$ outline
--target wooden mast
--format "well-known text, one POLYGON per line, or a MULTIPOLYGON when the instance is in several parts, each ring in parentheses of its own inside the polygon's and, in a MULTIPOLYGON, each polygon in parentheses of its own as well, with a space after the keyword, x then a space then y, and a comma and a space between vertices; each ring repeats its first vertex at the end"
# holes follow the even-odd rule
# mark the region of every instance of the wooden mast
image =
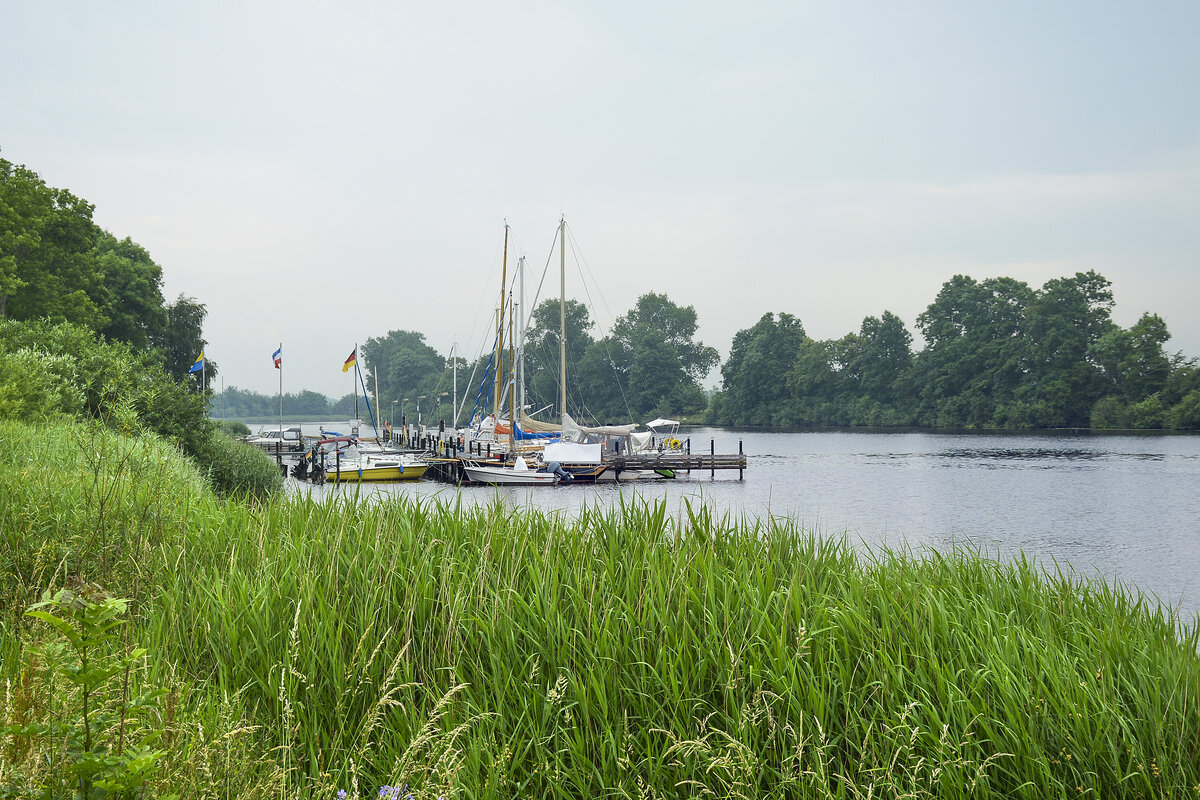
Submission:
POLYGON ((559 232, 560 242, 560 379, 561 399, 561 419, 563 423, 563 432, 565 436, 566 398, 567 393, 566 386, 566 363, 565 296, 565 216, 560 218, 560 228, 559 232))
POLYGON ((512 309, 511 295, 510 293, 509 310, 509 325, 510 329, 509 344, 510 365, 511 379, 509 383, 509 406, 510 410, 509 431, 509 452, 514 458, 516 454, 515 437, 516 417, 515 408, 515 360, 513 350, 513 343, 514 337, 513 330, 514 322, 513 318, 515 315, 512 309))
POLYGON ((501 385, 500 381, 504 339, 503 313, 505 306, 506 268, 508 232, 508 226, 505 222, 504 244, 502 262, 502 280, 500 289, 496 354, 496 370, 494 376, 494 393, 493 416, 494 424, 498 424, 501 405, 501 385))

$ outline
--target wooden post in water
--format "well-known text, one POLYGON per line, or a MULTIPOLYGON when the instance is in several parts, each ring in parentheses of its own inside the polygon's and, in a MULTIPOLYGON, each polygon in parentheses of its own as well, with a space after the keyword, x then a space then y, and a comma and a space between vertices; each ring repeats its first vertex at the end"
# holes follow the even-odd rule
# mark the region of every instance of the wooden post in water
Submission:
MULTIPOLYGON (((739 439, 739 456, 744 456, 743 447, 743 440, 739 439)), ((743 480, 744 474, 744 470, 739 467, 739 480, 743 480)))
POLYGON ((715 440, 710 438, 710 456, 712 460, 710 462, 710 467, 713 467, 710 471, 710 479, 715 479, 715 440))

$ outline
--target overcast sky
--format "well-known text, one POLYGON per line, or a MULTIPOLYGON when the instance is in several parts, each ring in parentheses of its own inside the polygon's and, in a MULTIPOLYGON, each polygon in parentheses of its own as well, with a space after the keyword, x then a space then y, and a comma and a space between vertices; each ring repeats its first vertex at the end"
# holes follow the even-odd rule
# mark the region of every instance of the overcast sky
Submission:
POLYGON ((437 351, 478 355, 497 299, 504 223, 510 224, 510 262, 526 254, 530 292, 541 276, 562 214, 578 246, 568 265, 568 294, 584 300, 580 264, 597 320, 606 327, 647 291, 662 292, 699 313, 699 339, 727 356, 733 335, 769 311, 796 314, 813 338, 838 338, 888 309, 910 326, 952 275, 1011 276, 1038 288, 1047 280, 1094 268, 1113 282, 1116 322, 1128 328, 1145 310, 1163 315, 1173 336, 1167 349, 1200 357, 1200 2, 1013 2, 448 2, 0 2, 0 155, 95 204, 95 223, 144 246, 163 269, 166 298, 186 294, 207 305, 207 354, 221 365, 222 384, 274 394, 279 385, 270 354, 283 342, 283 391, 315 390, 337 397, 353 390, 340 365, 357 342, 398 329, 420 331, 437 351))

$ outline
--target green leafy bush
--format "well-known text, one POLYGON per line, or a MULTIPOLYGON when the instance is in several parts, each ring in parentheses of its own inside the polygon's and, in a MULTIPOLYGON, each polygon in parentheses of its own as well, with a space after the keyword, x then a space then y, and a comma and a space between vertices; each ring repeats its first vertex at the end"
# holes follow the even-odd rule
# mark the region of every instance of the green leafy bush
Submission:
POLYGON ((1128 410, 1125 403, 1119 397, 1111 395, 1103 398, 1094 405, 1090 417, 1090 426, 1095 429, 1120 429, 1128 427, 1128 410))
POLYGON ((13 351, 0 350, 0 418, 34 421, 46 421, 67 417, 78 417, 84 409, 84 395, 75 378, 75 361, 67 356, 43 354, 29 348, 23 348, 13 351))
POLYGON ((1128 415, 1130 427, 1138 429, 1161 429, 1167 425, 1167 414, 1158 395, 1153 395, 1140 401, 1128 405, 1128 415))
POLYGON ((97 582, 126 596, 137 596, 137 587, 153 580, 161 546, 172 547, 210 494, 201 474, 175 447, 153 436, 126 438, 95 421, 32 424, 0 419, 0 565, 0 617, 8 609, 26 607, 48 586, 72 578, 97 582))
POLYGON ((1170 410, 1170 425, 1173 430, 1200 430, 1200 390, 1194 390, 1189 393, 1176 405, 1170 410))
POLYGON ((282 489, 283 477, 280 467, 266 454, 252 446, 236 440, 217 429, 210 434, 206 447, 194 457, 202 473, 207 476, 210 484, 215 491, 227 495, 246 495, 257 498, 263 498, 282 489))
POLYGON ((179 444, 186 454, 194 455, 204 450, 210 431, 216 426, 207 418, 204 395, 171 378, 163 369, 160 354, 136 351, 125 343, 104 341, 87 328, 66 323, 56 324, 38 320, 22 322, 0 319, 0 353, 31 352, 56 368, 54 374, 83 394, 83 408, 67 408, 68 412, 90 417, 133 436, 148 430, 179 444))
POLYGON ((228 436, 235 437, 248 436, 251 432, 250 428, 244 422, 233 420, 222 420, 219 424, 220 429, 228 436))

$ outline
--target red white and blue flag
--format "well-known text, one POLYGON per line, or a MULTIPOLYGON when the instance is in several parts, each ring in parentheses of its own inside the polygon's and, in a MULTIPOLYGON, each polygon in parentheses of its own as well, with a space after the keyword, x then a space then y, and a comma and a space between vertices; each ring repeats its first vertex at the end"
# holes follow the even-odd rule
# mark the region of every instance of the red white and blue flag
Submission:
POLYGON ((280 346, 273 354, 274 365, 276 369, 281 369, 282 351, 280 346))

